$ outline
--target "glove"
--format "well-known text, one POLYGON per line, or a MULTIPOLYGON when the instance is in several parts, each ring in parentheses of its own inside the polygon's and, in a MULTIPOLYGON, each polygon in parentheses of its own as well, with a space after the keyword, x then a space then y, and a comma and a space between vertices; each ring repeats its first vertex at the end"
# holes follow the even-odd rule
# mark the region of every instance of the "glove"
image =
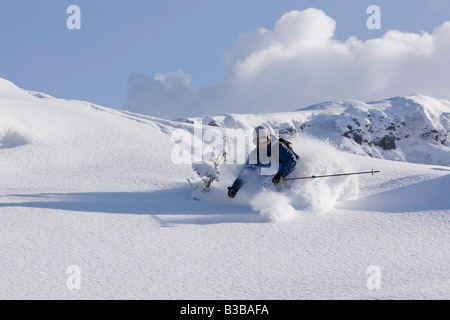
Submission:
POLYGON ((283 183, 284 183, 284 176, 281 174, 279 173, 273 178, 272 182, 273 182, 275 186, 277 186, 283 183))
POLYGON ((228 187, 228 196, 231 198, 235 198, 237 194, 237 190, 231 187, 228 187))

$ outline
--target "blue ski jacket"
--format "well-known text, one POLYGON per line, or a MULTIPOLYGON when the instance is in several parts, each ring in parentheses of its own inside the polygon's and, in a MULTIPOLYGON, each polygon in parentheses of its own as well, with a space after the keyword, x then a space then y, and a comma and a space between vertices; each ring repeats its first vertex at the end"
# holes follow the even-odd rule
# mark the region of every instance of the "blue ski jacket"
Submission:
POLYGON ((295 168, 297 164, 297 159, 293 152, 283 144, 276 141, 269 146, 267 152, 262 152, 262 156, 257 148, 252 152, 250 154, 241 172, 234 182, 232 188, 237 191, 242 188, 246 181, 246 177, 247 177, 249 173, 254 173, 261 174, 261 169, 270 167, 271 164, 261 160, 261 158, 264 158, 264 154, 270 155, 273 148, 278 148, 279 152, 278 154, 279 162, 279 169, 277 173, 281 174, 283 177, 287 177, 295 168))

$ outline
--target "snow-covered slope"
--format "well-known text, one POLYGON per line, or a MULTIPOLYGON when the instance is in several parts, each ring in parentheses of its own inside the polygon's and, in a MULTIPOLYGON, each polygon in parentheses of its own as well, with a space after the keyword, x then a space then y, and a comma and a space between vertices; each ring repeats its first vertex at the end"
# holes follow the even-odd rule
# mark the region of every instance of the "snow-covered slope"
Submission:
MULTIPOLYGON (((344 299, 450 298, 450 279, 448 275, 450 228, 448 187, 450 174, 448 167, 389 161, 343 152, 328 142, 305 135, 292 136, 292 143, 302 159, 294 174, 303 175, 377 169, 382 173, 373 176, 347 177, 286 183, 279 190, 269 187, 243 189, 233 201, 226 196, 226 188, 233 180, 239 165, 221 165, 220 180, 213 183, 210 193, 195 202, 191 197, 192 188, 185 180, 195 175, 191 165, 175 165, 171 157, 175 143, 171 133, 178 129, 193 133, 193 125, 118 111, 84 102, 56 99, 44 94, 22 90, 5 80, 0 80, 0 299, 315 299, 319 298, 344 299), (374 276, 371 266, 378 266, 380 273, 380 288, 371 290, 374 276), (79 290, 66 285, 80 275, 79 290), (69 267, 76 265, 81 273, 74 275, 69 267)), ((291 113, 288 120, 283 113, 272 117, 281 123, 293 124, 298 129, 303 120, 342 114, 348 107, 336 107, 291 113)), ((246 115, 239 118, 247 127, 259 123, 267 115, 246 115)), ((235 121, 234 116, 224 116, 222 121, 235 121)))
POLYGON ((172 145, 168 134, 164 132, 165 128, 152 122, 126 116, 122 113, 85 102, 56 99, 42 94, 27 92, 4 80, 0 80, 0 151, 1 173, 4 186, 12 189, 22 186, 27 186, 31 189, 37 188, 51 192, 78 189, 83 191, 105 189, 110 191, 139 189, 145 185, 147 189, 170 187, 180 182, 179 176, 183 171, 182 167, 173 165, 170 156, 172 145), (155 173, 165 174, 163 179, 152 179, 155 173))
MULTIPOLYGON (((297 134, 305 134, 322 139, 327 139, 343 150, 354 153, 383 159, 450 166, 450 143, 449 139, 450 125, 450 101, 419 95, 403 97, 398 97, 376 102, 365 103, 360 101, 348 100, 321 103, 297 111, 274 114, 246 115, 234 114, 202 118, 203 124, 221 126, 231 128, 249 128, 265 122, 275 128, 279 128, 280 133, 287 135, 297 134)), ((189 118, 180 121, 193 121, 197 119, 189 118)))

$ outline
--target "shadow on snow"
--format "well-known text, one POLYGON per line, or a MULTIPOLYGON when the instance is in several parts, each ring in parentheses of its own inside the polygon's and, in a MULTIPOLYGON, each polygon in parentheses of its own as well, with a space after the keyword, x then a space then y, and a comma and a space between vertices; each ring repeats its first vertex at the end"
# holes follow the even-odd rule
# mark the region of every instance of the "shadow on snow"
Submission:
POLYGON ((215 203, 207 200, 201 201, 194 201, 190 196, 190 190, 185 188, 144 192, 98 192, 76 193, 50 193, 14 195, 7 196, 25 200, 12 203, 0 203, 0 208, 11 207, 23 207, 93 213, 129 214, 139 215, 143 214, 151 215, 163 226, 171 226, 175 224, 208 224, 231 223, 258 223, 267 222, 260 218, 258 213, 252 211, 251 206, 229 202, 225 199, 220 203, 215 203))

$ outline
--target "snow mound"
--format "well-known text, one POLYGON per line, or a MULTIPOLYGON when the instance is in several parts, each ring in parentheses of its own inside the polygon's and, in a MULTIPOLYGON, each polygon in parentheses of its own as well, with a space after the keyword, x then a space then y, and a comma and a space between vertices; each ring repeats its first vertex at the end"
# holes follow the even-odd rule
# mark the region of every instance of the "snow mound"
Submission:
POLYGON ((2 177, 11 189, 24 184, 36 189, 37 180, 40 189, 50 192, 59 192, 63 190, 80 191, 110 189, 108 190, 138 189, 145 185, 148 190, 184 184, 186 180, 179 176, 182 171, 186 177, 189 167, 176 165, 171 160, 172 144, 170 138, 170 130, 166 125, 158 123, 148 118, 142 118, 82 101, 74 101, 59 99, 43 94, 32 93, 18 88, 8 81, 0 79, 0 152, 0 161, 2 165, 2 177), (155 179, 151 176, 164 171, 164 179, 155 179))
POLYGON ((13 148, 20 146, 25 145, 29 143, 28 139, 23 136, 22 134, 11 129, 0 129, 0 149, 4 149, 13 148))
POLYGON ((52 96, 41 92, 33 91, 27 91, 29 95, 30 95, 37 98, 43 99, 52 98, 52 96))
POLYGON ((5 79, 0 78, 0 98, 13 97, 18 96, 24 93, 25 91, 16 86, 15 84, 5 79))
POLYGON ((260 217, 265 220, 272 222, 288 221, 292 219, 296 216, 297 210, 293 207, 292 203, 292 199, 288 196, 281 193, 276 192, 268 190, 264 190, 259 193, 255 195, 251 201, 251 203, 253 210, 259 212, 260 217))
POLYGON ((394 189, 367 196, 362 198, 344 203, 339 205, 339 209, 363 210, 368 207, 375 211, 382 212, 417 212, 431 210, 449 210, 450 206, 450 198, 448 195, 448 187, 450 184, 450 174, 444 176, 430 179, 394 189))

